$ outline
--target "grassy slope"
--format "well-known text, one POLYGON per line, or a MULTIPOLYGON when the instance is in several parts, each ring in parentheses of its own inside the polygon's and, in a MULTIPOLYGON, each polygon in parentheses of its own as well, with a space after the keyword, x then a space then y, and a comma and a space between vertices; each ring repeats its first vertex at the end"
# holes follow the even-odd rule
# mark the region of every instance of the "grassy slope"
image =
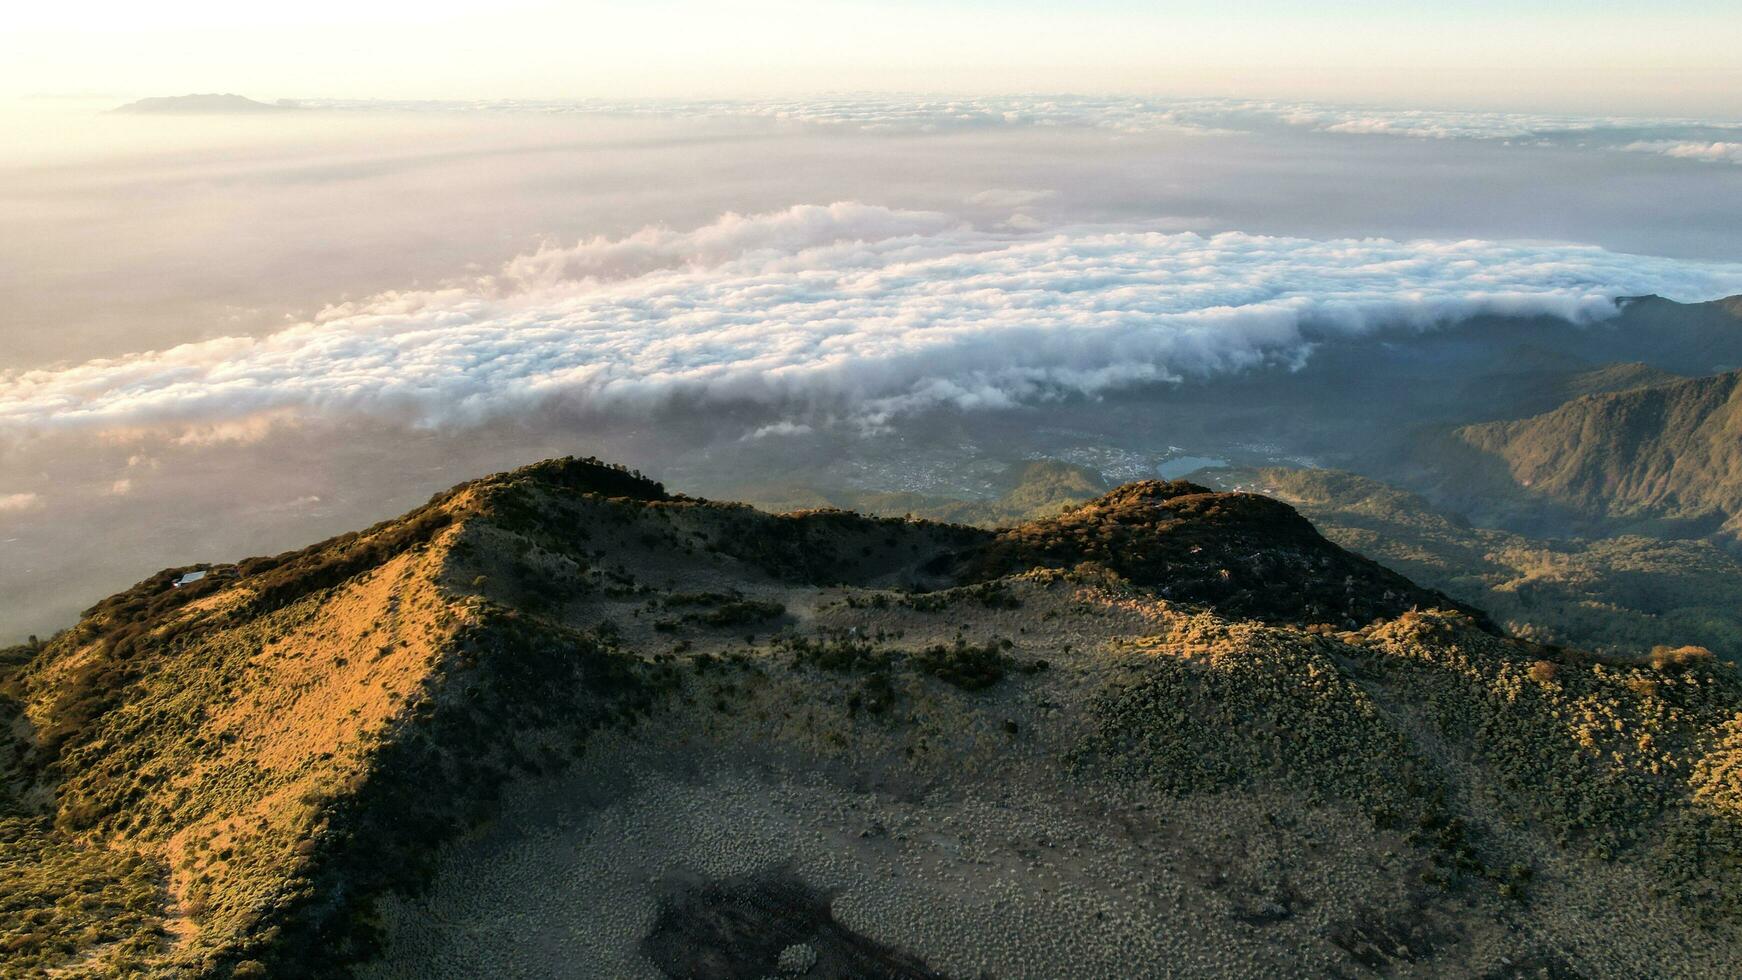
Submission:
MULTIPOLYGON (((426 737, 470 715, 463 702, 500 688, 504 672, 545 651, 530 642, 506 662, 479 666, 476 647, 492 644, 502 618, 489 604, 446 587, 448 553, 468 522, 489 511, 498 486, 486 482, 455 489, 406 517, 299 552, 216 569, 192 587, 171 587, 180 570, 167 571, 105 602, 6 675, 4 691, 29 745, 5 775, 14 813, 6 859, 21 845, 51 857, 8 883, 20 892, 89 892, 102 900, 44 903, 0 942, 18 971, 66 962, 72 952, 95 972, 127 972, 145 963, 202 973, 243 960, 286 923, 320 920, 309 909, 342 896, 342 889, 316 889, 334 861, 366 827, 346 825, 357 801, 377 792, 392 796, 395 769, 426 737)), ((487 791, 493 759, 485 743, 454 784, 467 786, 426 822, 414 806, 395 815, 408 829, 435 832, 464 811, 468 793, 487 791)), ((440 789, 444 773, 417 772, 428 789, 440 789)), ((621 474, 605 473, 601 482, 639 488, 621 474)), ((343 949, 344 934, 320 936, 343 949)))
POLYGON ((1465 838, 1461 822, 1484 814, 1450 802, 1473 793, 1461 769, 1436 761, 1443 741, 1486 773, 1501 819, 1598 856, 1640 863, 1689 916, 1729 930, 1742 907, 1737 829, 1742 818, 1742 691, 1729 669, 1698 659, 1656 668, 1605 663, 1488 636, 1463 614, 1413 614, 1434 597, 1333 549, 1281 508, 1183 489, 1123 491, 1067 516, 997 535, 960 527, 832 513, 774 517, 744 507, 668 498, 658 486, 590 463, 556 462, 459 487, 403 519, 294 554, 217 569, 196 587, 172 588, 173 570, 95 608, 86 620, 5 672, 3 694, 28 744, 7 763, 0 858, 17 874, 0 877, 2 971, 319 975, 370 951, 372 896, 418 888, 436 846, 487 816, 502 784, 528 774, 560 770, 592 734, 654 713, 704 710, 706 665, 737 655, 761 671, 825 669, 856 676, 862 711, 915 674, 957 686, 1024 682, 996 648, 900 649, 887 641, 804 635, 798 611, 825 589, 849 604, 910 603, 967 623, 1010 605, 1002 574, 1035 564, 1104 598, 1074 601, 1047 628, 1068 636, 1096 604, 1155 623, 1192 615, 1156 592, 1179 577, 1209 584, 1187 597, 1224 610, 1209 648, 1183 627, 1131 638, 1151 655, 1074 709, 1095 722, 1074 756, 1098 772, 1181 794, 1258 781, 1354 805, 1382 824, 1405 823, 1444 887, 1517 888, 1510 864, 1465 838), (1352 632, 1324 625, 1318 597, 1341 596, 1350 578, 1368 587, 1339 613, 1380 617, 1352 632), (1286 559, 1218 570, 1287 530, 1286 559), (1262 608, 1245 582, 1261 582, 1279 598, 1262 608), (916 598, 908 586, 965 584, 916 598))

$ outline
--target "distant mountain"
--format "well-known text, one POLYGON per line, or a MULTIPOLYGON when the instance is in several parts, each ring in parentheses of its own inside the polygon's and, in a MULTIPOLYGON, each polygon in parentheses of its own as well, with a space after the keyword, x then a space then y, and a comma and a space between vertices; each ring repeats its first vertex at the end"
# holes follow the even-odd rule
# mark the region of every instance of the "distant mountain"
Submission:
POLYGON ((1380 473, 1395 482, 1404 477, 1397 469, 1414 464, 1422 431, 1514 419, 1549 411, 1575 395, 1742 368, 1742 301, 1687 304, 1648 297, 1620 302, 1613 317, 1575 325, 1555 316, 1482 316, 1404 337, 1323 337, 1305 364, 1287 371, 1255 370, 1212 379, 1153 386, 1079 406, 1048 406, 1045 424, 1074 432, 1096 432, 1113 445, 1132 434, 1165 430, 1168 443, 1201 447, 1276 446, 1280 456, 1308 457, 1356 471, 1380 473))
POLYGON ((258 102, 240 95, 227 94, 192 94, 179 96, 146 98, 115 108, 114 112, 132 114, 265 114, 295 111, 293 106, 258 102))
POLYGON ((1556 380, 1552 387, 1552 394, 1561 401, 1583 396, 1618 392, 1683 380, 1683 376, 1640 362, 1630 362, 1605 365, 1576 373, 1556 380))
POLYGON ((1643 656, 1658 645, 1697 644, 1742 661, 1742 563, 1712 543, 1700 540, 1663 540, 1637 535, 1563 539, 1533 538, 1503 530, 1478 527, 1438 509, 1422 497, 1355 474, 1332 470, 1270 468, 1255 470, 1227 469, 1209 474, 1219 486, 1244 486, 1277 497, 1295 507, 1334 543, 1374 559, 1416 581, 1484 609, 1512 633, 1607 654, 1643 656))
MULTIPOLYGON (((1548 318, 1479 318, 1406 346, 1420 373, 1416 380, 1444 379, 1438 390, 1402 397, 1400 403, 1441 400, 1441 423, 1503 420, 1542 413, 1580 395, 1605 393, 1742 368, 1742 296, 1702 303, 1681 303, 1653 296, 1618 299, 1616 316, 1569 329, 1566 323, 1548 318)), ((1376 362, 1371 369, 1382 378, 1397 373, 1391 365, 1376 362)))
POLYGON ((1654 296, 1638 297, 1620 301, 1621 313, 1611 324, 1611 329, 1599 333, 1614 335, 1599 338, 1598 343, 1613 344, 1613 360, 1637 360, 1687 376, 1742 369, 1742 294, 1702 303, 1685 304, 1654 296))
POLYGON ((1460 441, 1502 463, 1519 488, 1618 525, 1635 525, 1680 533, 1742 535, 1742 371, 1577 398, 1552 411, 1527 419, 1467 426, 1456 431, 1460 441))
POLYGON ((1176 482, 1130 483, 1056 516, 994 530, 828 510, 781 514, 686 497, 624 469, 568 458, 466 483, 399 519, 279 556, 164 571, 101 603, 48 643, 0 651, 0 973, 9 976, 326 977, 528 976, 929 978, 1285 975, 1612 976, 1742 974, 1741 680, 1702 649, 1661 650, 1652 662, 1600 659, 1496 635, 1477 614, 1329 542, 1283 502, 1176 482))

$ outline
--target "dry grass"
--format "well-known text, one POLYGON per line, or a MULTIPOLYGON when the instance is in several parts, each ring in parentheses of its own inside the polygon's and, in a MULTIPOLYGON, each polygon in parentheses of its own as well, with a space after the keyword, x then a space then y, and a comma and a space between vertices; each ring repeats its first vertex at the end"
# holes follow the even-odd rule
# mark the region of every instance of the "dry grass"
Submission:
MULTIPOLYGON (((927 834, 958 826, 969 844, 914 843, 912 888, 846 875, 885 942, 920 944, 935 962, 968 963, 900 903, 931 903, 951 930, 983 921, 972 885, 998 867, 1038 940, 1010 940, 1030 960, 987 963, 1010 976, 1066 976, 1108 953, 1090 942, 1096 911, 1139 933, 1195 901, 1194 925, 1240 957, 1199 968, 1275 972, 1368 968, 1474 973, 1555 950, 1552 968, 1623 974, 1646 964, 1735 972, 1742 901, 1742 684, 1697 647, 1666 650, 1654 666, 1591 658, 1497 637, 1464 612, 1409 608, 1431 596, 1344 554, 1268 505, 1195 493, 1130 492, 1001 538, 971 529, 833 513, 782 516, 676 498, 634 475, 568 461, 468 484, 401 521, 278 558, 245 563, 185 597, 156 578, 98 608, 90 621, 7 669, 23 732, 52 733, 8 763, 10 837, 0 853, 26 872, 0 887, 0 900, 30 911, 0 945, 0 963, 14 972, 100 962, 109 972, 335 974, 376 949, 375 902, 466 888, 479 826, 497 826, 519 869, 539 868, 551 845, 528 829, 554 818, 598 832, 588 809, 646 775, 633 759, 711 758, 829 784, 789 796, 784 817, 745 801, 755 833, 664 815, 743 857, 825 859, 829 839, 865 867, 881 867, 882 837, 817 837, 844 807, 875 807, 927 834), (1059 861, 997 807, 1032 790, 1074 830, 1098 841, 1059 861), (1244 563, 1233 588, 1179 591, 1261 546, 1267 527, 1284 536, 1284 553, 1244 563), (1161 905, 1100 858, 1135 854, 1177 904, 1161 905), (1250 837, 1279 834, 1267 865, 1217 835, 1231 826, 1250 837), (589 790, 524 808, 579 762, 589 790), (1624 917, 1595 898, 1622 882, 1651 888, 1624 917), (1261 585, 1281 596, 1254 621, 1261 585), (1083 950, 1075 967, 1043 949, 1083 950), (1351 581, 1380 590, 1351 604, 1351 581), (1194 847, 1216 867, 1183 867, 1194 847)), ((524 901, 560 907, 566 885, 524 881, 524 901)), ((436 927, 401 918, 389 950, 436 927)), ((711 854, 686 836, 668 854, 711 854)), ((1184 955, 1165 942, 1143 956, 1184 955)))

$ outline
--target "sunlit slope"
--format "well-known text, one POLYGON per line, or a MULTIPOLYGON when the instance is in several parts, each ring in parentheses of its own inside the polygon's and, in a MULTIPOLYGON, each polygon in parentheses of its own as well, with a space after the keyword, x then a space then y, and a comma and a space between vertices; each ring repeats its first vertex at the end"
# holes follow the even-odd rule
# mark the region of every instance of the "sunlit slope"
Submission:
POLYGON ((650 480, 590 461, 558 460, 460 486, 401 519, 277 558, 161 574, 106 602, 41 648, 8 652, 3 685, 10 728, 0 849, 0 973, 320 976, 361 968, 375 976, 762 976, 807 961, 818 976, 1106 976, 1176 965, 1183 973, 1545 969, 1605 973, 1664 968, 1723 974, 1737 971, 1742 690, 1729 670, 1689 650, 1645 666, 1605 662, 1498 637, 1478 614, 1332 545, 1283 503, 1176 483, 1131 484, 1058 516, 999 531, 823 510, 784 515, 670 495, 650 480))

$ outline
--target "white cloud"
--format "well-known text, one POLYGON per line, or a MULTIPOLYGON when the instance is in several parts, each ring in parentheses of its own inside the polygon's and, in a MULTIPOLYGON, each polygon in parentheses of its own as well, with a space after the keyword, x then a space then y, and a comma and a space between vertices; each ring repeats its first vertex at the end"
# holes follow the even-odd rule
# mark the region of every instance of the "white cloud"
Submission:
POLYGON ((123 496, 131 493, 133 486, 132 480, 128 478, 122 478, 113 482, 108 490, 108 494, 114 496, 123 496))
POLYGON ((1742 142, 1709 141, 1685 141, 1666 140, 1662 141, 1636 141, 1620 148, 1627 151, 1653 153, 1675 158, 1742 165, 1742 142))
POLYGON ((304 100, 305 105, 329 109, 440 112, 520 112, 686 119, 760 119, 776 124, 880 132, 915 133, 1015 127, 1084 127, 1121 133, 1250 131, 1280 128, 1303 129, 1345 135, 1374 135, 1428 139, 1521 140, 1574 137, 1608 145, 1637 139, 1639 132, 1703 129, 1742 130, 1742 122, 1722 120, 1356 106, 1230 98, 1153 98, 1130 96, 1000 96, 973 98, 865 95, 791 100, 463 101, 304 100))
POLYGON ((26 492, 19 493, 0 494, 0 513, 15 513, 34 509, 42 505, 43 501, 39 494, 26 492))
POLYGON ((222 417, 185 426, 176 439, 177 446, 202 447, 221 445, 243 446, 261 442, 277 428, 296 424, 290 412, 282 410, 270 410, 231 417, 222 417))
POLYGON ((1002 227, 1019 232, 1030 232, 1042 230, 1047 226, 1044 222, 1025 212, 1019 212, 1012 215, 1002 223, 1002 227))
POLYGON ((814 431, 812 426, 805 424, 788 421, 781 421, 760 427, 748 435, 746 439, 760 439, 772 437, 790 437, 810 434, 814 431))
POLYGON ((1018 209, 1028 207, 1053 197, 1056 192, 1052 190, 1038 189, 992 188, 972 194, 966 199, 966 203, 975 206, 996 209, 1018 209))
POLYGON ((1229 372, 1259 364, 1298 362, 1317 338, 1419 329, 1480 313, 1550 314, 1581 322, 1608 316, 1615 296, 1648 293, 1698 300, 1742 291, 1742 267, 1617 254, 1590 246, 1462 241, 1318 240, 1227 234, 1170 233, 1134 227, 1076 226, 1042 234, 978 231, 938 214, 843 204, 727 219, 690 232, 658 231, 542 252, 472 286, 380 296, 262 338, 226 338, 56 370, 0 374, 0 429, 185 427, 196 441, 256 438, 266 425, 302 417, 362 413, 427 425, 466 425, 556 405, 587 412, 762 405, 798 422, 834 416, 873 420, 934 405, 993 408, 1068 393, 1094 394, 1137 383, 1229 372))
POLYGON ((851 240, 870 241, 937 232, 958 223, 957 219, 935 212, 899 211, 851 202, 839 202, 826 206, 799 206, 775 213, 749 217, 730 212, 708 226, 686 232, 653 226, 621 239, 593 238, 571 247, 549 246, 506 263, 497 281, 508 287, 527 289, 579 280, 605 281, 632 278, 664 270, 699 269, 737 260, 788 255, 806 249, 851 240))

